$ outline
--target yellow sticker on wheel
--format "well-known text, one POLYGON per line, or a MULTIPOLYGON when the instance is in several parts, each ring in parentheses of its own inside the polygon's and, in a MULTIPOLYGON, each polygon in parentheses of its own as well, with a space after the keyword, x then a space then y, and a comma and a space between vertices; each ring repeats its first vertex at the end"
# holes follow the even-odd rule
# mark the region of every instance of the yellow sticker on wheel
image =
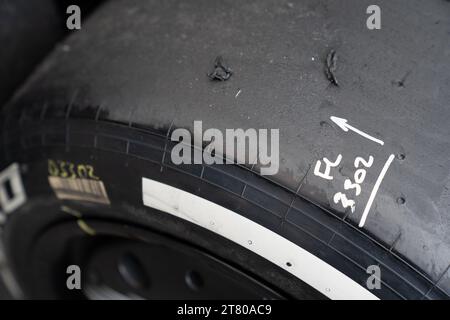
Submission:
POLYGON ((109 205, 110 201, 104 184, 94 173, 94 169, 92 165, 76 164, 65 161, 60 161, 48 160, 48 166, 49 174, 48 181, 55 194, 58 199, 63 200, 85 201, 109 205))

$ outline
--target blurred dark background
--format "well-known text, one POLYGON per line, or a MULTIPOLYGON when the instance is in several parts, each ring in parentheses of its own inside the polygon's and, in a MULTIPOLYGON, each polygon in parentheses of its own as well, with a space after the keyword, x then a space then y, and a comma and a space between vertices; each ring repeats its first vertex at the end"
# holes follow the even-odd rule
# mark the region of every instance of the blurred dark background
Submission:
POLYGON ((67 33, 77 31, 71 31, 66 28, 66 10, 68 6, 74 4, 80 6, 82 21, 97 7, 105 0, 73 0, 69 1, 63 0, 0 0, 0 106, 7 102, 14 92, 25 80, 36 66, 67 33))

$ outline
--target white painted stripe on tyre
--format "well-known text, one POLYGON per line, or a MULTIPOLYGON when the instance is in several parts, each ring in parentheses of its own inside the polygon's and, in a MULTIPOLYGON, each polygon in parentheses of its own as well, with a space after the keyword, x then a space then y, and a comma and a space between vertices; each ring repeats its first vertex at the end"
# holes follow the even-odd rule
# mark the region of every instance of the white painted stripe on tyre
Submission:
POLYGON ((246 248, 279 266, 316 289, 326 296, 332 299, 368 299, 372 300, 379 299, 368 290, 325 262, 295 244, 266 228, 232 211, 207 200, 187 192, 147 178, 142 178, 143 198, 144 205, 170 214, 198 225, 224 237, 246 248))

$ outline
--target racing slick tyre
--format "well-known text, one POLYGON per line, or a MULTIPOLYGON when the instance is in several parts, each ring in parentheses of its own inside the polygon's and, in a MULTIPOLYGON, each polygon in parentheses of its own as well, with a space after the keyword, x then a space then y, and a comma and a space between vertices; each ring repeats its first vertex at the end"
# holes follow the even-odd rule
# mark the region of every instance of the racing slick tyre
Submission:
MULTIPOLYGON (((450 298, 450 125, 449 2, 440 0, 420 1, 377 1, 382 10, 382 29, 370 31, 366 25, 368 1, 234 1, 119 0, 106 2, 47 57, 1 112, 0 210, 3 265, 0 275, 16 298, 155 298, 438 299, 450 298), (173 159, 173 149, 181 146, 174 136, 179 129, 193 137, 198 136, 198 120, 203 130, 252 129, 279 133, 279 162, 275 174, 263 174, 266 162, 222 164, 195 160, 181 164, 173 159), (70 290, 67 278, 72 267, 82 270, 81 290, 70 290)), ((193 148, 192 158, 208 149, 205 140, 193 148)))

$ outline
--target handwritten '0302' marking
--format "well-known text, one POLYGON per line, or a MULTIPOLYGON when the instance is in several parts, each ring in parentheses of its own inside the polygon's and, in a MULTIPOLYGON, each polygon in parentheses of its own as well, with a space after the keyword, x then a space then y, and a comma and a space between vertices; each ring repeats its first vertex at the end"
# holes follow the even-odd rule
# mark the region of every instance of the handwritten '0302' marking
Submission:
MULTIPOLYGON (((354 184, 350 179, 346 179, 344 182, 344 189, 347 190, 351 189, 355 189, 355 192, 356 196, 359 196, 361 192, 361 186, 360 186, 364 181, 367 173, 365 169, 357 169, 354 174, 354 178, 355 182, 354 184)), ((354 163, 355 168, 358 168, 360 163, 362 163, 365 167, 370 168, 372 165, 374 160, 373 156, 370 156, 368 161, 366 161, 361 157, 357 157, 354 162, 354 163)))
MULTIPOLYGON (((372 167, 374 160, 373 156, 369 156, 368 160, 361 157, 356 157, 354 161, 354 166, 357 170, 354 172, 353 181, 347 177, 344 182, 344 190, 354 190, 355 197, 361 196, 362 188, 361 186, 365 179, 367 174, 366 169, 372 167), (360 168, 361 165, 366 168, 360 168)), ((359 223, 359 227, 363 227, 366 221, 369 212, 379 188, 390 165, 395 157, 394 155, 390 155, 375 183, 368 200, 359 223)), ((342 155, 339 153, 335 161, 331 161, 325 157, 321 160, 317 161, 314 168, 314 175, 326 180, 333 180, 333 176, 330 174, 332 168, 338 167, 342 160, 342 155), (325 167, 324 171, 321 171, 322 161, 325 163, 325 167)), ((348 120, 334 116, 329 118, 345 132, 352 131, 365 138, 380 145, 384 146, 384 141, 376 138, 348 124, 348 120)), ((344 209, 350 208, 351 212, 354 212, 356 207, 356 201, 348 198, 346 194, 342 192, 336 192, 333 197, 333 202, 336 204, 341 203, 344 209)))
MULTIPOLYGON (((354 161, 354 167, 357 169, 354 174, 354 183, 349 179, 344 180, 344 189, 349 190, 354 189, 355 195, 357 198, 361 193, 361 185, 365 180, 367 173, 365 169, 360 167, 361 165, 369 169, 373 164, 374 160, 374 156, 369 156, 368 161, 361 157, 356 157, 354 161)), ((394 155, 390 155, 375 183, 360 220, 359 227, 363 227, 371 207, 382 181, 387 171, 395 156, 394 155)), ((321 159, 317 161, 314 170, 314 175, 327 180, 333 180, 333 176, 331 174, 331 168, 335 168, 338 167, 342 159, 342 155, 340 153, 334 162, 324 157, 323 161, 325 164, 325 169, 322 173, 320 170, 322 165, 321 159)), ((347 198, 347 195, 341 192, 336 192, 333 197, 333 200, 335 204, 341 203, 344 209, 350 208, 351 212, 355 212, 356 206, 355 200, 347 198)))
MULTIPOLYGON (((374 161, 373 155, 367 160, 361 157, 356 157, 354 163, 355 168, 357 168, 354 175, 354 182, 347 178, 344 182, 344 189, 347 190, 355 189, 355 196, 359 196, 361 193, 361 185, 364 181, 366 176, 366 170, 359 167, 361 164, 367 168, 371 167, 374 161)), ((325 168, 323 172, 320 171, 322 164, 321 160, 317 160, 314 170, 314 175, 315 175, 327 180, 333 180, 333 176, 330 175, 331 169, 332 168, 338 167, 342 160, 342 156, 343 155, 339 154, 334 162, 331 161, 325 157, 322 159, 325 164, 325 168)), ((341 192, 337 192, 333 197, 333 201, 337 204, 340 202, 344 208, 350 208, 354 213, 356 204, 354 200, 346 198, 348 196, 341 192)))

